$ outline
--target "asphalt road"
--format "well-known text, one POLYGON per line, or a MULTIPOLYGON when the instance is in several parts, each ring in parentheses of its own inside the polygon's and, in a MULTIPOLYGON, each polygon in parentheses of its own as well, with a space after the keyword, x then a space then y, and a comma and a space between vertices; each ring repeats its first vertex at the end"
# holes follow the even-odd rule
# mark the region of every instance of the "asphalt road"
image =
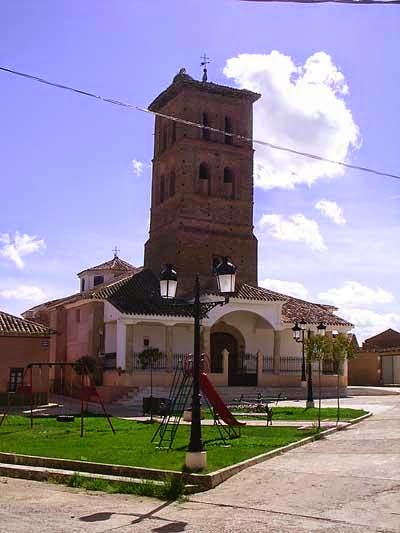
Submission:
POLYGON ((358 425, 245 470, 212 491, 194 495, 184 503, 165 503, 149 498, 88 492, 49 484, 12 479, 0 478, 0 532, 106 532, 113 531, 122 533, 139 531, 154 532, 269 532, 274 533, 297 532, 400 532, 400 396, 347 399, 346 404, 375 406, 375 415, 358 425))

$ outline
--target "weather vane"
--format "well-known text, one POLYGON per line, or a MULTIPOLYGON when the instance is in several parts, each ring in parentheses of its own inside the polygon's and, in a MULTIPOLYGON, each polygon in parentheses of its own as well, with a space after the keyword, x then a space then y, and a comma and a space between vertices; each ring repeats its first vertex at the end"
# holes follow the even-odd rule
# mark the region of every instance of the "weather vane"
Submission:
POLYGON ((207 82, 207 66, 210 62, 210 58, 206 56, 205 52, 204 55, 200 57, 201 61, 200 66, 204 67, 203 70, 202 82, 207 82))

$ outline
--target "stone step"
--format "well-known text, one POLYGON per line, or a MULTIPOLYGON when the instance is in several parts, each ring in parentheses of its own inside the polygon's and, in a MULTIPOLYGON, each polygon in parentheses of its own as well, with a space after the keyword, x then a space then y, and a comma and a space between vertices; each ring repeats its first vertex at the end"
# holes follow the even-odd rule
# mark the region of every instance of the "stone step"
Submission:
MULTIPOLYGON (((21 465, 4 463, 0 463, 0 476, 10 477, 24 479, 39 481, 47 481, 52 480, 57 482, 64 481, 68 481, 76 472, 72 470, 67 470, 55 468, 41 467, 21 465)), ((147 481, 159 486, 163 485, 163 481, 128 477, 115 475, 108 475, 96 473, 84 472, 78 472, 80 477, 92 479, 99 479, 107 481, 116 481, 123 484, 132 485, 132 484, 141 485, 147 481)), ((199 489, 196 485, 185 484, 185 493, 192 493, 199 489)))
MULTIPOLYGON (((280 394, 291 400, 301 400, 306 398, 306 388, 300 387, 249 387, 241 386, 235 387, 224 386, 220 387, 216 387, 217 391, 226 404, 239 399, 241 395, 246 396, 255 396, 259 394, 265 396, 276 397, 280 394)), ((113 403, 137 409, 142 409, 143 398, 150 396, 151 391, 150 387, 145 387, 129 398, 125 397, 113 403)), ((155 397, 159 397, 168 398, 171 390, 167 387, 153 387, 152 394, 155 397)), ((332 398, 336 396, 336 388, 322 388, 321 395, 324 398, 332 398)), ((318 394, 318 386, 314 383, 313 388, 315 398, 318 394)), ((341 389, 341 396, 345 396, 346 394, 344 389, 341 389)))

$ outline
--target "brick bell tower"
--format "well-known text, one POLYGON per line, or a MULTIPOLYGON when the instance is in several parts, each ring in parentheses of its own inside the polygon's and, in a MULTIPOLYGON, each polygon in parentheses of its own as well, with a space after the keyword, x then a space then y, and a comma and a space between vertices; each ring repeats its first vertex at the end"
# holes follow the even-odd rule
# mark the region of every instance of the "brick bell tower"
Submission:
MULTIPOLYGON (((145 245, 144 265, 158 275, 165 263, 173 263, 178 274, 178 293, 182 295, 192 290, 196 273, 199 274, 201 287, 215 288, 213 268, 220 257, 228 256, 238 269, 237 280, 257 286, 257 240, 253 233, 253 153, 252 144, 224 134, 179 123, 157 116, 155 122, 150 231, 149 238, 145 245)), ((150 104, 149 110, 172 116, 250 138, 252 137, 252 104, 261 96, 253 92, 195 80, 182 69, 174 78, 172 84, 150 104)))

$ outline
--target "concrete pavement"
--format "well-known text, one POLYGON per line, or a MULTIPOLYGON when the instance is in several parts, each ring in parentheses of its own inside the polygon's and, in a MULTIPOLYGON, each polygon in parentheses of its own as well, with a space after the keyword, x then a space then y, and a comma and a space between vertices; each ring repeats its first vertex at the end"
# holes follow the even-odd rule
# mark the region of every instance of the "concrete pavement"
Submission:
MULTIPOLYGON (((380 397, 356 398, 359 406, 369 404, 380 408, 374 416, 355 426, 245 470, 211 491, 191 496, 187 502, 167 504, 149 498, 93 493, 35 482, 0 478, 0 532, 73 532, 77 531, 100 532, 116 531, 121 533, 138 531, 211 533, 216 532, 326 532, 400 532, 400 397, 380 397)), ((342 403, 351 405, 349 399, 342 403)))

